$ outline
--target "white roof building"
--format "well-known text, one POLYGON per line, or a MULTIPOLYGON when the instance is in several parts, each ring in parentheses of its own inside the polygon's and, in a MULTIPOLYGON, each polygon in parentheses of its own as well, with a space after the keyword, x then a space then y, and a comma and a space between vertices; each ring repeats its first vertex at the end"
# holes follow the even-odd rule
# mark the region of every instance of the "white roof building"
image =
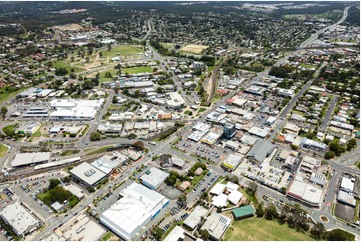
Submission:
POLYGON ((34 153, 22 153, 16 154, 15 158, 14 159, 11 163, 12 167, 16 167, 20 166, 29 165, 35 164, 48 162, 50 158, 51 154, 50 152, 36 152, 34 153))
POLYGON ((84 162, 79 165, 75 167, 71 170, 70 171, 71 174, 84 183, 88 186, 94 186, 107 176, 107 174, 96 168, 88 163, 84 162))
POLYGON ((163 241, 167 241, 171 242, 178 241, 184 241, 185 239, 185 234, 184 236, 185 230, 183 228, 177 225, 168 235, 163 241))
POLYGON ((44 240, 47 241, 100 241, 107 231, 104 229, 91 219, 84 214, 85 213, 80 213, 65 223, 60 227, 55 230, 49 237, 44 240))
POLYGON ((221 194, 224 190, 226 186, 225 184, 218 183, 211 189, 210 194, 217 195, 221 194))
POLYGON ((82 189, 81 189, 75 185, 71 184, 70 184, 66 186, 63 186, 63 188, 69 191, 80 200, 81 199, 84 197, 84 194, 82 189))
POLYGON ((231 194, 228 194, 228 199, 231 203, 235 205, 238 204, 238 203, 243 196, 244 195, 240 192, 236 190, 234 190, 229 193, 231 194))
POLYGON ((100 218, 101 223, 105 225, 119 236, 126 240, 132 239, 141 229, 145 225, 158 214, 161 209, 167 205, 169 201, 162 195, 154 191, 153 191, 142 185, 134 182, 126 188, 120 193, 121 198, 102 214, 100 218))
POLYGON ((212 213, 207 219, 203 226, 201 227, 202 231, 204 229, 208 230, 210 236, 219 241, 229 226, 231 222, 231 219, 219 213, 212 213))
POLYGON ((206 215, 208 211, 207 209, 199 205, 198 205, 185 220, 184 223, 184 224, 193 230, 201 221, 201 217, 206 215))
POLYGON ((167 93, 168 98, 169 98, 166 102, 167 106, 172 109, 179 109, 185 106, 185 102, 182 96, 177 92, 169 92, 171 93, 167 93))
POLYGON ((50 106, 56 109, 50 115, 50 119, 63 120, 88 120, 95 119, 96 115, 98 111, 102 106, 104 102, 104 99, 94 100, 85 100, 63 99, 56 99, 49 102, 50 106))
POLYGON ((115 152, 111 155, 107 154, 95 160, 91 163, 92 166, 98 169, 108 175, 116 168, 124 164, 125 163, 129 160, 129 158, 117 152, 115 152))
POLYGON ((218 195, 213 197, 212 200, 212 206, 213 204, 216 208, 217 207, 221 208, 226 206, 228 201, 228 196, 222 193, 218 195))
POLYGON ((157 189, 164 181, 169 175, 169 173, 167 173, 157 168, 153 167, 152 167, 141 176, 140 179, 144 185, 151 189, 157 189))
POLYGON ((22 206, 18 203, 14 203, 9 205, 3 209, 0 213, 1 218, 8 224, 12 227, 13 231, 18 235, 21 236, 35 230, 38 226, 39 227, 41 222, 36 218, 22 206))
POLYGON ((354 188, 354 183, 351 179, 347 177, 343 177, 341 181, 341 189, 347 192, 353 192, 354 188))
POLYGON ((230 170, 232 170, 236 169, 241 162, 244 156, 244 155, 239 154, 235 153, 236 154, 229 154, 226 158, 222 163, 222 165, 226 168, 230 170))
POLYGON ((302 181, 297 179, 297 176, 289 187, 287 193, 287 195, 299 200, 312 206, 319 207, 321 203, 323 193, 322 190, 312 185, 305 183, 302 181))

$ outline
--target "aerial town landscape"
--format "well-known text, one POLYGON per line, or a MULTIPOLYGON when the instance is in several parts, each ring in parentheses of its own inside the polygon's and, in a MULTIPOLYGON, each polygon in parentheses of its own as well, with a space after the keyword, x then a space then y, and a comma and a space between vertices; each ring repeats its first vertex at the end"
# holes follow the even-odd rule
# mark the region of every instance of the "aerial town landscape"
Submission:
POLYGON ((0 1, 0 241, 211 241, 314 241, 360 241, 360 1, 303 1, 164 2, 80 1, 24 2, 0 1))

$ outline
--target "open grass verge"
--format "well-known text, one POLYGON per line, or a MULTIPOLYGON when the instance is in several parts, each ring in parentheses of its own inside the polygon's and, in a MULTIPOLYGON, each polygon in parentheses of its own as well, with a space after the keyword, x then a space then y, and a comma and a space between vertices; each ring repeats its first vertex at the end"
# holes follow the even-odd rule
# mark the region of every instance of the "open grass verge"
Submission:
POLYGON ((254 217, 246 219, 235 221, 225 234, 225 241, 232 241, 236 240, 241 241, 277 241, 310 241, 315 240, 306 233, 302 233, 288 227, 287 224, 280 225, 277 221, 273 220, 268 220, 254 217))
POLYGON ((80 150, 66 150, 59 155, 61 156, 66 156, 76 154, 80 152, 80 150))
POLYGON ((0 158, 4 156, 8 150, 8 147, 2 144, 0 144, 0 158))
POLYGON ((105 146, 100 148, 99 148, 92 151, 86 153, 86 155, 92 155, 105 152, 109 149, 107 148, 111 148, 114 146, 105 146))

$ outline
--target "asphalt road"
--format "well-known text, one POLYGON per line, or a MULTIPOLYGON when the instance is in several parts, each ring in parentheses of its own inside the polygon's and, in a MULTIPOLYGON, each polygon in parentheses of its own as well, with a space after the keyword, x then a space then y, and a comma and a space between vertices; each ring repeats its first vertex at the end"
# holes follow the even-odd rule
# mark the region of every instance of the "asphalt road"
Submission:
POLYGON ((330 120, 334 109, 336 104, 337 104, 338 97, 337 95, 333 95, 331 100, 330 103, 326 116, 325 116, 323 121, 319 129, 322 130, 326 130, 328 123, 330 120))

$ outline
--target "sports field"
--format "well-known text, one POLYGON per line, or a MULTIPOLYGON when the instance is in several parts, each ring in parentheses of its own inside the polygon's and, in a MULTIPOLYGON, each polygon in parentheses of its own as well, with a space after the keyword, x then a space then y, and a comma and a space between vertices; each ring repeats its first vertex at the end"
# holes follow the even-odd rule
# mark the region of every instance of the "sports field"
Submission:
POLYGON ((161 44, 164 48, 168 49, 173 47, 176 45, 174 43, 170 43, 160 42, 160 46, 161 44))
POLYGON ((273 220, 268 220, 254 217, 241 220, 235 221, 232 225, 227 231, 225 235, 225 240, 230 241, 243 241, 247 240, 252 241, 305 241, 315 240, 308 235, 309 234, 302 233, 288 227, 287 224, 280 225, 277 221, 273 220))
POLYGON ((182 52, 198 54, 203 53, 201 52, 207 48, 209 47, 205 45, 200 45, 190 44, 185 46, 184 46, 179 50, 182 52))

